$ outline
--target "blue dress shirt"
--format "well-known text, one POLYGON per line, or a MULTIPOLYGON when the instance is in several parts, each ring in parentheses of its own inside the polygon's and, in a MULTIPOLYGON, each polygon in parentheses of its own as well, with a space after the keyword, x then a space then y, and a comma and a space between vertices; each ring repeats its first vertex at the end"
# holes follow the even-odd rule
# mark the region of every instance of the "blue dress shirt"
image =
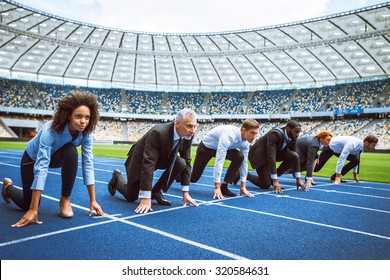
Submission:
POLYGON ((83 132, 79 132, 78 137, 73 141, 67 124, 62 133, 56 133, 51 130, 52 121, 47 121, 42 127, 36 136, 26 144, 26 153, 35 161, 34 168, 34 180, 31 189, 34 190, 44 190, 50 162, 52 155, 64 145, 68 143, 73 143, 76 147, 81 146, 82 158, 82 168, 84 183, 86 185, 90 185, 95 183, 94 174, 93 156, 92 152, 93 138, 91 134, 83 136, 83 132))

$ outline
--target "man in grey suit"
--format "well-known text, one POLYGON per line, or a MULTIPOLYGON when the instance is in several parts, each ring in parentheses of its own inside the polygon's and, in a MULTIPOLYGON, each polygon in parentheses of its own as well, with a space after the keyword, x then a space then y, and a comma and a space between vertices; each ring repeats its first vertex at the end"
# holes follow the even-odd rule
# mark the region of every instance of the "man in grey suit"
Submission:
POLYGON ((318 162, 318 151, 324 147, 327 147, 332 139, 333 133, 326 130, 319 132, 314 136, 309 136, 309 135, 297 138, 297 152, 299 156, 300 166, 300 171, 306 171, 306 178, 305 183, 306 187, 312 186, 313 182, 313 171, 318 171, 314 169, 314 168, 318 162))
POLYGON ((300 186, 306 192, 306 188, 301 179, 300 171, 299 158, 296 152, 296 141, 301 131, 301 126, 296 120, 289 120, 284 128, 278 127, 274 128, 258 139, 250 149, 248 158, 252 166, 256 171, 258 176, 248 173, 247 179, 249 181, 262 189, 269 189, 271 185, 272 185, 276 193, 282 193, 282 188, 277 177, 285 173, 289 168, 293 168, 295 179, 296 177, 297 190, 300 186), (278 168, 276 168, 276 162, 281 162, 282 162, 278 168))
POLYGON ((167 191, 175 178, 179 177, 182 187, 184 204, 189 203, 196 206, 199 205, 188 195, 190 181, 191 169, 191 145, 197 125, 196 115, 192 110, 184 109, 178 113, 174 122, 156 125, 152 128, 140 139, 131 147, 125 164, 127 176, 127 182, 118 169, 114 171, 111 179, 108 185, 108 189, 111 195, 114 195, 117 189, 129 202, 136 201, 140 196, 141 200, 139 205, 134 211, 138 213, 146 213, 152 210, 151 203, 151 199, 155 199, 159 204, 169 206, 172 204, 162 196, 161 190, 167 191), (165 170, 152 189, 153 174, 156 169, 165 170))

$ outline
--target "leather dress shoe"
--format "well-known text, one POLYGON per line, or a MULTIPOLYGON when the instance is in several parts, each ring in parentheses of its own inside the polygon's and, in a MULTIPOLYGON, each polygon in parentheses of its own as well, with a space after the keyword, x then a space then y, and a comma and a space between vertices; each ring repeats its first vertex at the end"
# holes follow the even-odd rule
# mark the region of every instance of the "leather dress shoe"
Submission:
POLYGON ((155 200, 156 200, 159 205, 171 206, 171 202, 165 199, 161 192, 155 192, 153 193, 152 191, 152 195, 151 198, 155 200))
POLYGON ((4 178, 2 188, 2 197, 4 201, 8 204, 11 202, 11 198, 9 198, 6 194, 6 190, 9 186, 13 184, 12 180, 8 178, 4 178))
POLYGON ((115 169, 112 174, 112 177, 108 183, 108 190, 111 195, 114 196, 116 192, 117 180, 117 176, 121 174, 121 172, 117 169, 115 169))
POLYGON ((222 184, 221 187, 221 193, 226 196, 234 197, 238 195, 232 192, 228 189, 227 184, 222 184))

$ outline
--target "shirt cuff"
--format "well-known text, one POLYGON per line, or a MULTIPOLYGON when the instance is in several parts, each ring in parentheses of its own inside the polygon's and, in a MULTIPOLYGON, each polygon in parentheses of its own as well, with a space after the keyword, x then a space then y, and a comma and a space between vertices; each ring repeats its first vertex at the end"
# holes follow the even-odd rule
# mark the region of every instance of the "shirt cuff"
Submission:
POLYGON ((182 191, 184 192, 188 192, 189 190, 189 186, 182 186, 182 191))
POLYGON ((245 183, 247 180, 246 181, 247 177, 243 177, 240 179, 242 180, 240 181, 245 183))
POLYGON ((306 180, 310 180, 313 181, 313 177, 306 177, 306 180))
POLYGON ((295 178, 301 178, 301 173, 299 172, 295 172, 294 175, 295 178))
POLYGON ((140 190, 139 193, 139 198, 151 198, 151 191, 146 191, 140 190))
POLYGON ((277 174, 271 174, 271 179, 275 180, 279 179, 278 178, 277 174))

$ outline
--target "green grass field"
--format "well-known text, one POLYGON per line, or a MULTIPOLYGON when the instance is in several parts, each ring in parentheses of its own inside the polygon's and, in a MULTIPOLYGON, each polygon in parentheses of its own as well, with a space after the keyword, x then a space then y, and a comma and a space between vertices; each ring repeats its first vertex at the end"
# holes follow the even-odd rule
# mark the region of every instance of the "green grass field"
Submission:
MULTIPOLYGON (((388 165, 390 161, 390 154, 380 153, 362 153, 362 162, 360 168, 359 180, 390 183, 390 174, 388 165)), ((131 146, 119 144, 114 145, 108 144, 94 144, 94 150, 93 152, 95 156, 104 157, 120 158, 125 159, 128 152, 131 146)), ((315 176, 326 177, 330 177, 334 172, 337 160, 337 157, 332 157, 320 172, 315 173, 315 176)), ((0 142, 0 150, 6 149, 21 150, 25 149, 25 142, 0 142)), ((352 172, 350 172, 342 178, 353 179, 352 172)), ((195 158, 196 147, 192 147, 192 159, 195 158)), ((208 166, 213 166, 214 160, 212 159, 208 164, 208 166)), ((225 162, 225 166, 226 168, 229 162, 225 162)))

